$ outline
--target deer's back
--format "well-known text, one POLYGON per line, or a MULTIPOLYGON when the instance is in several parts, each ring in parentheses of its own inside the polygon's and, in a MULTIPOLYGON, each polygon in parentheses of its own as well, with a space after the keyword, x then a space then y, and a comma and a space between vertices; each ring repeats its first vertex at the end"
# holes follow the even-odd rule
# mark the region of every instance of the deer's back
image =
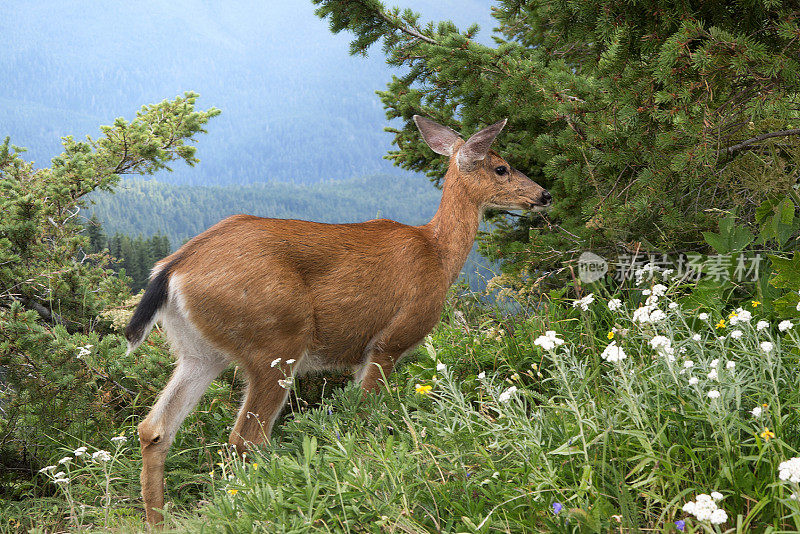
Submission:
POLYGON ((306 339, 313 351, 342 365, 355 364, 368 344, 402 313, 414 312, 415 324, 405 327, 409 345, 418 342, 438 320, 447 287, 439 256, 424 229, 386 220, 339 225, 238 215, 226 219, 190 241, 161 263, 175 261, 171 269, 171 283, 176 285, 188 314, 206 336, 224 349, 237 353, 268 345, 275 339, 289 337, 306 339), (191 313, 200 308, 204 313, 191 313))

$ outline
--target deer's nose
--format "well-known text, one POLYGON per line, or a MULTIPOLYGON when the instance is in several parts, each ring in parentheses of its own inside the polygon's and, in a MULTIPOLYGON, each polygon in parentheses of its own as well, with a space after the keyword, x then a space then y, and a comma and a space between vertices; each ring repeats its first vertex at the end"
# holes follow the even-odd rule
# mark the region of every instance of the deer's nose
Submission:
POLYGON ((548 205, 552 202, 552 197, 550 193, 546 190, 544 190, 541 195, 541 203, 544 205, 548 205))

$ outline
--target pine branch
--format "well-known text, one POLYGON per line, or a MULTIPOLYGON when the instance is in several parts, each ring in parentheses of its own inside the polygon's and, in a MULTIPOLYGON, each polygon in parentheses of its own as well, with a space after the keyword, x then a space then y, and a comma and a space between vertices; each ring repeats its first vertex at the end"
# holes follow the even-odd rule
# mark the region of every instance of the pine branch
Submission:
POLYGON ((765 140, 769 138, 785 136, 800 135, 800 128, 795 129, 783 130, 766 133, 741 142, 721 150, 717 151, 717 156, 721 153, 732 154, 732 153, 747 147, 755 143, 765 140))
POLYGON ((413 29, 399 23, 390 17, 380 9, 376 9, 378 16, 389 24, 394 28, 402 32, 412 36, 430 44, 439 45, 438 42, 420 33, 413 29))

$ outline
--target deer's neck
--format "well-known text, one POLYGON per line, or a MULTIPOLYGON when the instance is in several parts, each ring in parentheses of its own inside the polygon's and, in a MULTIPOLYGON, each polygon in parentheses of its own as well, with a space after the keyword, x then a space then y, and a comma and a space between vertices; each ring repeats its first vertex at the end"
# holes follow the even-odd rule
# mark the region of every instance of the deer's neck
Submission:
POLYGON ((431 234, 434 246, 438 249, 448 281, 448 285, 453 283, 458 276, 472 247, 477 234, 482 213, 481 208, 470 199, 467 193, 451 176, 452 168, 446 177, 441 201, 438 210, 431 221, 425 226, 431 234))

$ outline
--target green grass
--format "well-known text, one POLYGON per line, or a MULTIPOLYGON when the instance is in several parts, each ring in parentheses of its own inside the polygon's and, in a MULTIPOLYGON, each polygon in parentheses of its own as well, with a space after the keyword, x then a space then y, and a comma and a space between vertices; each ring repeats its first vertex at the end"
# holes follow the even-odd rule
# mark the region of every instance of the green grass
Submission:
MULTIPOLYGON (((666 315, 659 323, 632 322, 635 304, 647 297, 636 287, 623 295, 623 309, 610 311, 601 288, 585 311, 554 298, 535 313, 507 316, 497 310, 469 308, 457 301, 427 341, 392 377, 384 393, 364 398, 354 385, 332 391, 316 406, 287 414, 270 444, 252 452, 244 462, 232 456, 222 443, 232 422, 235 398, 227 382, 217 382, 179 434, 167 464, 168 530, 200 532, 676 532, 675 520, 686 521, 685 532, 792 532, 800 530, 800 507, 790 496, 800 488, 778 478, 778 464, 800 454, 800 324, 781 333, 776 323, 756 331, 761 309, 748 301, 743 307, 753 318, 730 325, 732 308, 713 310, 705 321, 679 300, 667 306, 687 288, 674 288, 656 304, 666 315), (716 526, 682 511, 685 503, 716 490, 728 520, 716 526), (611 330, 627 357, 617 363, 604 360, 602 356, 611 330), (548 351, 534 342, 549 329, 565 342, 548 351), (651 346, 656 335, 669 339, 669 352, 651 346), (769 352, 760 347, 764 341, 774 344, 769 352)), ((143 531, 138 493, 138 461, 132 421, 122 429, 130 440, 118 450, 103 436, 90 445, 118 452, 107 466, 108 490, 102 465, 77 459, 70 485, 49 483, 40 475, 29 502, 2 505, 0 532, 19 531, 38 525, 42 531, 77 528, 143 531), (69 485, 73 502, 72 513, 65 493, 69 485)))

